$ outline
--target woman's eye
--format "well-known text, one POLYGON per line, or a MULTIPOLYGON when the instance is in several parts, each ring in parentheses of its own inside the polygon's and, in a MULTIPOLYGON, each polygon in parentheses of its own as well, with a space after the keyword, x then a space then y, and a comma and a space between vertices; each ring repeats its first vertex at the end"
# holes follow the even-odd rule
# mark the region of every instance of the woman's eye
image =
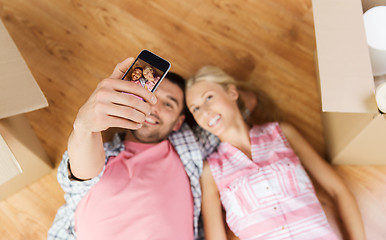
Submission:
POLYGON ((206 99, 206 101, 210 101, 213 97, 213 95, 208 95, 206 99))
POLYGON ((199 107, 195 107, 192 109, 192 113, 196 113, 199 109, 199 107))

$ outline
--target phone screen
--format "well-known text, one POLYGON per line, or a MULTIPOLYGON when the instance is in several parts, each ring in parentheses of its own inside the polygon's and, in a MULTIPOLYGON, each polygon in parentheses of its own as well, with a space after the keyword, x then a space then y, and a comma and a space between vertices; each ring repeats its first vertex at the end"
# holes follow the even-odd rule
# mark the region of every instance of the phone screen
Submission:
POLYGON ((138 56, 132 65, 129 69, 125 74, 122 79, 127 81, 131 81, 135 83, 140 85, 149 91, 154 92, 163 78, 166 74, 170 68, 170 64, 165 60, 150 52, 144 49, 138 56))

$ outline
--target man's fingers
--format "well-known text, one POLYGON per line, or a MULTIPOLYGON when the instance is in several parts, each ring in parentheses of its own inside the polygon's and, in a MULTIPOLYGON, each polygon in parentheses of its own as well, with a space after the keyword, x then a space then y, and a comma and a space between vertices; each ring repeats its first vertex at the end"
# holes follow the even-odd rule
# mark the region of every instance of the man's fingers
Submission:
POLYGON ((110 77, 110 78, 121 79, 125 73, 129 68, 133 62, 134 60, 134 58, 130 57, 119 63, 117 64, 113 72, 110 77))
POLYGON ((102 88, 104 84, 109 85, 105 87, 108 88, 112 87, 115 91, 128 94, 132 94, 141 98, 147 102, 154 104, 155 104, 157 100, 154 94, 149 91, 141 86, 141 85, 128 81, 119 80, 115 79, 105 79, 101 84, 102 88))
POLYGON ((125 106, 129 107, 134 108, 138 111, 142 112, 145 115, 149 115, 151 111, 151 107, 149 103, 144 102, 143 100, 136 96, 132 94, 129 94, 117 93, 111 98, 111 102, 118 105, 125 106))
POLYGON ((109 111, 109 116, 116 117, 124 119, 137 123, 142 123, 145 121, 146 115, 136 109, 130 107, 118 105, 111 105, 109 111))
POLYGON ((141 126, 142 128, 142 123, 139 123, 135 122, 122 118, 111 116, 110 116, 108 120, 108 125, 112 127, 122 128, 127 129, 135 130, 140 128, 141 126))

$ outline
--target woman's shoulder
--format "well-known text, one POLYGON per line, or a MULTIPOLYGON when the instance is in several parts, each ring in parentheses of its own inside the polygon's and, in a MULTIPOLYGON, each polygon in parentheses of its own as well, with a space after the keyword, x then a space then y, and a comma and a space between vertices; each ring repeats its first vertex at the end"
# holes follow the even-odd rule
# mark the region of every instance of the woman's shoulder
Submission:
POLYGON ((207 165, 210 165, 213 169, 213 167, 216 168, 223 165, 226 160, 228 159, 229 155, 228 153, 227 155, 226 149, 221 149, 222 142, 221 144, 220 142, 220 146, 213 152, 207 157, 205 161, 207 165))
POLYGON ((278 126, 279 125, 281 129, 290 130, 290 131, 295 129, 290 123, 284 122, 278 122, 278 126))
POLYGON ((286 122, 269 122, 261 125, 256 125, 252 126, 251 130, 250 135, 253 138, 258 138, 263 137, 266 139, 275 139, 279 136, 283 137, 282 138, 290 140, 297 137, 299 134, 296 129, 295 127, 294 127, 290 124, 286 122))
POLYGON ((278 128, 279 124, 279 122, 268 122, 261 124, 252 126, 250 131, 251 135, 255 135, 266 134, 271 133, 274 129, 278 128))
POLYGON ((294 136, 298 135, 298 132, 294 126, 286 122, 280 122, 279 124, 280 128, 284 134, 287 138, 292 138, 294 136))
POLYGON ((220 159, 220 155, 218 151, 218 149, 215 150, 215 151, 210 154, 209 155, 206 160, 206 162, 208 161, 212 161, 215 160, 220 159))
POLYGON ((252 130, 257 131, 263 131, 276 128, 280 128, 282 131, 287 132, 296 131, 296 129, 290 124, 286 122, 269 122, 259 125, 254 125, 252 126, 252 130))

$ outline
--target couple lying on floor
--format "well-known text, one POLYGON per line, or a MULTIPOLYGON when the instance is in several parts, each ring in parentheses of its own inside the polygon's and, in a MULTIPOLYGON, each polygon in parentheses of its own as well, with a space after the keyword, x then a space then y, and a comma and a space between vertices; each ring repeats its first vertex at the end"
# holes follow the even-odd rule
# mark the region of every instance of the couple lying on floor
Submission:
POLYGON ((58 180, 65 192, 66 204, 59 209, 53 224, 48 233, 48 239, 133 239, 137 240, 172 239, 215 239, 337 239, 337 235, 330 226, 306 170, 327 192, 335 202, 345 229, 351 239, 365 239, 364 228, 356 201, 342 180, 328 163, 318 155, 294 127, 282 121, 275 105, 267 96, 255 88, 236 80, 220 69, 212 66, 205 66, 186 82, 182 77, 175 73, 169 72, 154 94, 132 82, 120 80, 134 59, 130 57, 117 65, 110 77, 103 80, 78 112, 68 143, 68 148, 58 169, 58 180), (102 132, 112 127, 126 129, 116 134, 112 141, 103 143, 102 132), (186 124, 189 115, 194 117, 195 123, 186 124))

